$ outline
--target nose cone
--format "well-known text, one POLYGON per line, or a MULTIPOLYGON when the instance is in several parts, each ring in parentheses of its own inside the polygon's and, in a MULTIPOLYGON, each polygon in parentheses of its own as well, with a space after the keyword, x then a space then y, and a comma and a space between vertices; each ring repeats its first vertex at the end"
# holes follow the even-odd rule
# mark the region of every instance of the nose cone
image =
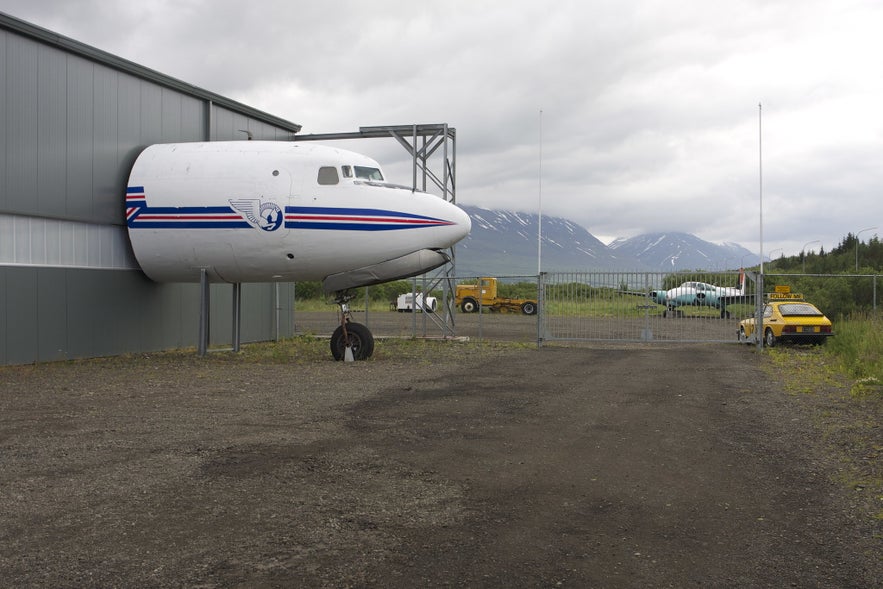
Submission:
POLYGON ((454 225, 451 232, 451 245, 452 245, 468 236, 471 230, 471 219, 467 213, 462 209, 450 203, 451 210, 450 219, 454 225))
POLYGON ((424 194, 418 196, 420 202, 419 213, 427 219, 432 229, 426 228, 425 233, 422 229, 419 233, 430 238, 431 243, 425 243, 421 246, 433 249, 444 249, 452 246, 467 236, 471 230, 471 220, 468 214, 461 208, 437 196, 424 194))

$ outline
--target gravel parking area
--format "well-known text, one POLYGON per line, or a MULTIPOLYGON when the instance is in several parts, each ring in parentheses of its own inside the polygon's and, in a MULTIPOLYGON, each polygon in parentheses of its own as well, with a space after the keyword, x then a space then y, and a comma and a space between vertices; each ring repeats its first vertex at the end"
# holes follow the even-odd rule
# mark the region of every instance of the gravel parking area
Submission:
POLYGON ((842 458, 825 437, 816 416, 845 409, 841 392, 791 395, 763 367, 764 359, 749 346, 711 345, 545 347, 411 341, 405 354, 380 341, 373 359, 354 363, 332 362, 322 341, 318 353, 293 356, 176 353, 0 368, 0 584, 11 587, 858 587, 883 587, 881 525, 869 512, 866 497, 844 483, 842 458))

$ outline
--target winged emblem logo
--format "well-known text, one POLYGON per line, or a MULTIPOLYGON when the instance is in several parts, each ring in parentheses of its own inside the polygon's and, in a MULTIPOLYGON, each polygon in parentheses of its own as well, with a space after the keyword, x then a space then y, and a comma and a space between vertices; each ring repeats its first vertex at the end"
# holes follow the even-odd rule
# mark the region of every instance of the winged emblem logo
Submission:
POLYGON ((279 206, 274 203, 269 201, 263 202, 259 199, 231 199, 229 202, 232 208, 241 214, 246 221, 252 226, 268 232, 274 231, 282 226, 284 218, 282 211, 279 206))

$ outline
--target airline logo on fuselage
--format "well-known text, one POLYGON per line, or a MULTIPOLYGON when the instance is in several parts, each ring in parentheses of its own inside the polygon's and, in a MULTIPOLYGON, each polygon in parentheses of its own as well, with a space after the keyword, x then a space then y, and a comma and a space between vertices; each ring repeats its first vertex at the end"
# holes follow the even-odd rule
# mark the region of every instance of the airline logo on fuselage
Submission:
POLYGON ((126 204, 127 226, 131 229, 143 228, 158 229, 227 229, 254 228, 269 232, 273 232, 283 225, 287 229, 370 231, 385 231, 454 225, 452 221, 398 211, 361 208, 309 207, 285 206, 284 211, 275 203, 258 199, 229 199, 230 206, 184 207, 149 207, 143 186, 127 187, 126 204))
POLYGON ((258 199, 241 199, 239 200, 229 200, 231 207, 240 213, 249 223, 252 226, 268 232, 274 231, 283 225, 283 214, 279 206, 272 202, 262 202, 258 199))

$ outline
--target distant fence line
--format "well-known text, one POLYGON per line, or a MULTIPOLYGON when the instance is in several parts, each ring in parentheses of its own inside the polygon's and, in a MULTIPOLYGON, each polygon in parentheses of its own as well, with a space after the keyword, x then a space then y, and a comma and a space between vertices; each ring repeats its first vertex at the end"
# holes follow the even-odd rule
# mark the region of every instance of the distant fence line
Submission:
MULTIPOLYGON (((449 300, 441 301, 436 314, 368 312, 367 295, 364 310, 356 309, 357 320, 365 322, 377 337, 437 337, 462 336, 479 339, 495 339, 542 343, 558 341, 723 342, 736 342, 740 320, 757 315, 754 298, 725 308, 687 305, 671 309, 650 296, 655 291, 674 288, 686 282, 699 282, 734 289, 740 282, 740 271, 677 272, 547 272, 537 275, 495 275, 503 297, 536 297, 537 315, 524 315, 511 309, 498 312, 464 313, 453 298, 454 289, 441 293, 449 300)), ((833 320, 856 314, 876 313, 878 274, 788 274, 766 273, 762 276, 765 293, 777 286, 787 286, 817 306, 833 320)), ((295 314, 295 333, 324 333, 334 322, 334 311, 326 313, 295 314)), ((477 283, 478 276, 459 276, 448 279, 454 284, 477 283)), ((756 273, 746 272, 746 293, 754 293, 756 273)), ((432 290, 426 282, 419 278, 409 281, 414 290, 432 290)))

